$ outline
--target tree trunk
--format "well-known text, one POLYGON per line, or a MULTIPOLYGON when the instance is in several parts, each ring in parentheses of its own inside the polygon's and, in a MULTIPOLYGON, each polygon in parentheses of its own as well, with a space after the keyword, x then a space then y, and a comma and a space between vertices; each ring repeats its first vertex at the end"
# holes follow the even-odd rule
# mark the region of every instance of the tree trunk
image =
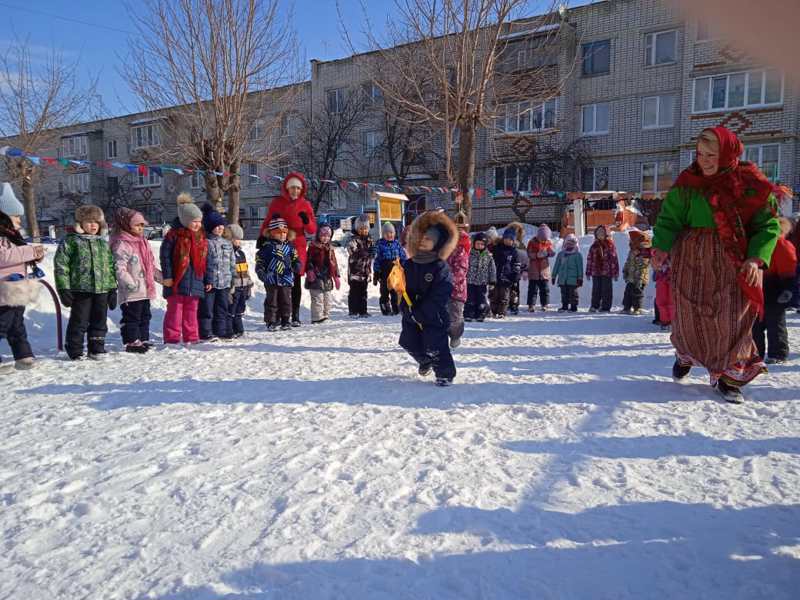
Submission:
POLYGON ((458 178, 458 186, 462 194, 462 210, 466 215, 468 222, 472 222, 472 191, 474 187, 474 183, 476 163, 476 130, 474 124, 470 123, 460 128, 458 178))
POLYGON ((239 172, 240 166, 239 161, 234 161, 230 166, 230 178, 228 188, 228 200, 229 200, 227 217, 229 224, 239 224, 240 198, 241 184, 241 180, 239 172))
POLYGON ((206 199, 211 205, 217 207, 221 204, 222 194, 217 177, 214 173, 207 170, 205 176, 206 199))
POLYGON ((33 179, 33 166, 29 164, 22 164, 20 168, 22 173, 22 186, 23 203, 25 210, 28 228, 28 235, 32 237, 35 242, 40 242, 41 238, 37 217, 33 179))

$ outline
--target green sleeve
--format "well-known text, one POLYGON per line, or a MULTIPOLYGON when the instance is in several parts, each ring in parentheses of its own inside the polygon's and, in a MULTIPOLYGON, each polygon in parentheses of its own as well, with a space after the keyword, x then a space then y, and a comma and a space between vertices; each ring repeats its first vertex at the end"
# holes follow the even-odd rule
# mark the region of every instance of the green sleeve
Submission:
POLYGON ((110 287, 110 290, 117 289, 118 286, 116 274, 116 260, 112 251, 111 250, 110 245, 106 245, 108 256, 108 279, 110 287))
POLYGON ((768 266, 779 237, 781 233, 780 224, 777 215, 779 210, 776 198, 770 194, 768 205, 755 214, 748 225, 748 234, 749 238, 747 254, 747 258, 759 258, 768 266))
POLYGON ((654 229, 653 247, 657 248, 666 252, 670 251, 677 237, 688 225, 689 199, 677 188, 673 187, 667 195, 662 204, 654 229))
POLYGON ((56 287, 59 290, 70 290, 70 264, 71 250, 72 246, 69 241, 69 238, 65 238, 60 243, 54 257, 54 267, 56 287))

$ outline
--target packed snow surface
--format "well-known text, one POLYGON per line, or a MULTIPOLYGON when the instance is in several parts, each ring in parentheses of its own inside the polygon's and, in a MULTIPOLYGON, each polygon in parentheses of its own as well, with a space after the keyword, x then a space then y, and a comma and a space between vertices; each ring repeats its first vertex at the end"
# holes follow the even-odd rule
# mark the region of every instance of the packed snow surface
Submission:
MULTIPOLYGON (((333 321, 269 335, 260 321, 263 287, 250 302, 246 337, 234 342, 157 349, 144 356, 119 353, 118 310, 110 314, 109 355, 104 362, 69 362, 55 352, 53 305, 44 293, 27 315, 28 331, 40 360, 34 371, 2 370, 0 402, 0 598, 130 600, 417 599, 797 599, 800 580, 800 359, 776 367, 747 388, 748 401, 739 407, 722 403, 707 385, 707 375, 696 369, 685 386, 672 383, 670 338, 651 324, 652 314, 639 317, 586 314, 589 288, 586 284, 580 314, 537 313, 468 325, 462 346, 454 353, 459 373, 454 386, 442 389, 416 375, 416 366, 398 346, 399 319, 378 316, 354 322, 346 317, 346 289, 337 292, 333 321)), ((800 318, 789 316, 792 348, 800 347, 800 318)), ((153 330, 159 342, 164 301, 155 302, 153 330)), ((377 314, 376 288, 370 287, 370 307, 377 314)), ((616 236, 624 262, 626 237, 616 236)), ((616 285, 615 302, 621 302, 622 284, 616 285)), ((44 267, 52 275, 52 251, 44 267)))

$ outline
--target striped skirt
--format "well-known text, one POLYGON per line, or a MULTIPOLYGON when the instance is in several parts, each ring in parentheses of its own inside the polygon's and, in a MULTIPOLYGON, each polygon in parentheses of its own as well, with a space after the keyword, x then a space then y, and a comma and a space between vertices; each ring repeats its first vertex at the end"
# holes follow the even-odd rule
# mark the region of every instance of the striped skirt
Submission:
POLYGON ((671 252, 672 267, 671 280, 674 302, 674 317, 671 340, 680 364, 706 367, 709 373, 712 386, 720 379, 731 385, 744 385, 766 370, 752 337, 752 327, 757 317, 752 310, 737 281, 736 269, 725 256, 717 233, 710 229, 691 229, 678 239, 671 252))

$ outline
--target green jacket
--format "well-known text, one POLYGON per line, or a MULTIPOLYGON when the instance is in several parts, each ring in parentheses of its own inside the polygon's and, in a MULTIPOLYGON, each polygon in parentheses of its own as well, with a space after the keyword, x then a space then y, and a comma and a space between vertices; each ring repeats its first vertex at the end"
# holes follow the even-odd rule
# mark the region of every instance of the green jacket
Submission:
MULTIPOLYGON (((654 230, 653 247, 669 252, 680 233, 689 228, 716 228, 711 207, 706 199, 699 191, 695 190, 673 188, 666 197, 662 205, 654 230)), ((780 225, 777 217, 778 207, 775 197, 771 195, 769 199, 770 206, 766 207, 755 214, 747 227, 748 241, 747 258, 758 258, 768 265, 780 234, 780 225)))
POLYGON ((551 276, 554 283, 559 286, 577 286, 579 279, 583 280, 583 261, 581 253, 577 251, 571 254, 561 251, 557 256, 553 267, 551 276))
POLYGON ((623 278, 626 283, 632 283, 642 286, 646 286, 649 282, 649 269, 650 259, 638 252, 630 251, 623 268, 623 278))
POLYGON ((104 293, 117 288, 115 269, 115 262, 109 245, 102 237, 83 234, 71 233, 64 238, 59 245, 54 258, 55 281, 58 289, 90 293, 104 293))

